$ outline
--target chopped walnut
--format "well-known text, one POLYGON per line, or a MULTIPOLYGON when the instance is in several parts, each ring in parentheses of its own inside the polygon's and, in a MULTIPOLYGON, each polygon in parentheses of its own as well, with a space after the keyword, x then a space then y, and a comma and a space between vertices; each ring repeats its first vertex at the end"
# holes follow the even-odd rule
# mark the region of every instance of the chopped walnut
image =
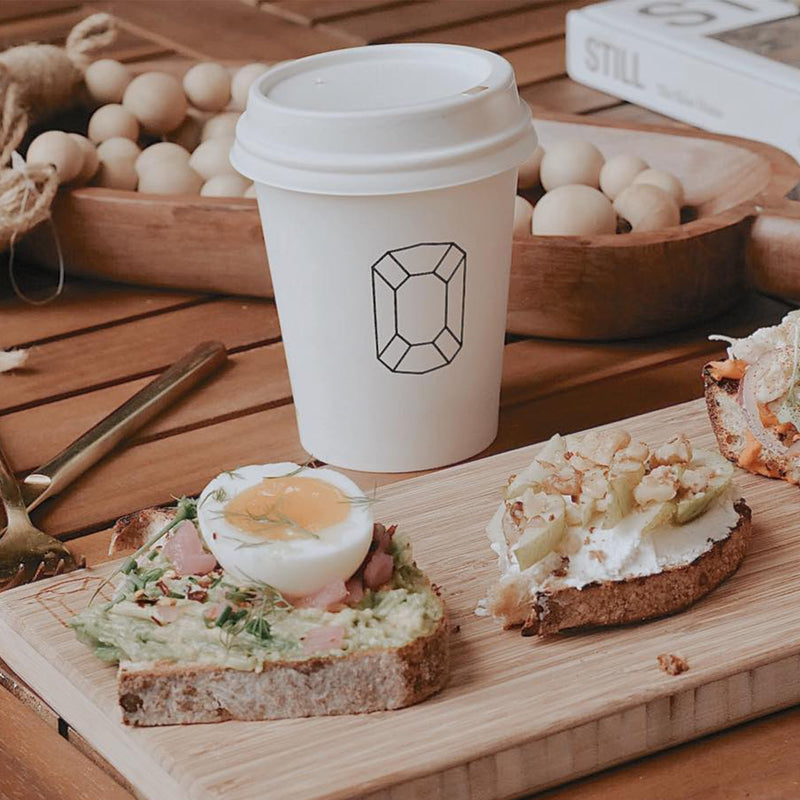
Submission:
POLYGON ((549 492, 569 496, 577 496, 581 491, 581 476, 572 466, 566 466, 544 479, 542 484, 545 490, 549 492))
POLYGON ((645 443, 638 441, 631 441, 626 448, 618 452, 615 456, 615 460, 635 461, 641 464, 645 462, 651 454, 649 448, 645 443))
POLYGON ((578 449, 580 455, 603 466, 609 466, 616 452, 627 447, 631 440, 630 434, 623 430, 614 429, 601 432, 591 432, 585 435, 578 449))
POLYGON ((600 563, 604 563, 606 559, 606 554, 602 551, 593 549, 589 551, 589 557, 599 562, 600 563))
POLYGON ((673 499, 677 493, 677 479, 670 467, 660 466, 653 470, 642 478, 641 482, 634 488, 634 499, 641 507, 653 502, 666 502, 673 499))
POLYGON ((672 438, 666 442, 652 450, 650 456, 650 463, 652 467, 663 465, 685 464, 691 461, 693 456, 691 443, 684 433, 672 438))
POLYGON ((598 500, 606 495, 609 488, 608 480, 600 469, 594 469, 583 476, 582 486, 583 494, 591 498, 598 500))
POLYGON ((551 573, 555 577, 566 577, 568 572, 569 566, 570 561, 568 556, 563 556, 561 560, 560 565, 551 573))
POLYGON ((678 655, 665 653, 657 656, 658 666, 665 672, 670 675, 675 676, 680 674, 689 670, 689 665, 687 660, 678 655))
POLYGON ((702 466, 697 468, 684 470, 680 478, 680 487, 693 494, 698 494, 707 490, 711 481, 715 474, 712 468, 702 466))

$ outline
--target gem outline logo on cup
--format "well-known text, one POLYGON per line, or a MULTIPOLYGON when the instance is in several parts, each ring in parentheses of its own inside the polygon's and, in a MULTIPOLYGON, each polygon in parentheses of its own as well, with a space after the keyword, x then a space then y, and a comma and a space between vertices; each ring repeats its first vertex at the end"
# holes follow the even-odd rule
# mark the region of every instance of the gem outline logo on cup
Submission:
POLYGON ((394 44, 342 49, 288 62, 269 70, 251 86, 246 111, 239 120, 230 161, 255 184, 302 447, 320 461, 357 471, 402 472, 434 468, 469 458, 486 448, 497 436, 517 168, 537 146, 529 107, 520 100, 511 64, 496 53, 456 45, 394 44), (391 251, 413 259, 433 244, 460 256, 453 281, 465 277, 458 334, 449 339, 445 283, 432 273, 438 262, 420 265, 421 275, 399 288, 400 339, 389 350, 380 307, 390 299, 393 326, 395 293, 377 298, 374 267, 391 251), (437 314, 445 313, 444 325, 431 330, 437 314))
POLYGON ((467 253, 454 242, 435 242, 412 245, 387 251, 372 267, 373 307, 377 359, 392 373, 423 375, 450 365, 463 347, 466 292, 467 253), (414 322, 435 336, 427 338, 409 332, 408 326, 414 327, 414 322), (436 327, 435 316, 433 322, 434 332, 430 326, 430 316, 441 311, 441 327, 436 327), (428 291, 413 291, 429 276, 428 291), (427 260, 427 255, 432 255, 433 268, 427 260), (399 291, 405 287, 402 304, 399 291), (412 315, 418 317, 414 321, 406 319, 412 315), (407 256, 412 256, 412 263, 407 262, 407 256), (414 258, 418 253, 422 260, 414 258), (428 307, 420 313, 427 302, 428 307))

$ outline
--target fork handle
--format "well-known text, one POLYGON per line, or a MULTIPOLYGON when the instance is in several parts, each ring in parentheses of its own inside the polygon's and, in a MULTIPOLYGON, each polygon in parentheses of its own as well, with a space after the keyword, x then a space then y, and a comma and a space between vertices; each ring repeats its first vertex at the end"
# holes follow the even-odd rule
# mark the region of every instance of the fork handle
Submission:
POLYGON ((111 451, 124 439, 147 423, 186 392, 222 366, 228 357, 222 342, 210 341, 199 345, 47 463, 27 476, 23 482, 23 495, 29 511, 35 508, 48 497, 60 491, 111 451))
POLYGON ((0 449, 0 501, 5 509, 7 521, 10 523, 21 512, 25 517, 25 504, 21 490, 13 471, 1 446, 0 449))

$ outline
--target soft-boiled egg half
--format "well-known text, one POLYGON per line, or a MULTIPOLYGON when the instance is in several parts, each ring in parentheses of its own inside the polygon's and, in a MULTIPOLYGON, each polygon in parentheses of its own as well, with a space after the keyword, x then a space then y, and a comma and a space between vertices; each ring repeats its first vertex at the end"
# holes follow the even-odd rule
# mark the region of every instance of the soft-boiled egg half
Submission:
POLYGON ((372 540, 373 518, 369 502, 356 484, 345 476, 331 469, 304 468, 292 463, 246 466, 222 473, 209 483, 198 499, 198 523, 205 543, 228 574, 244 584, 268 584, 290 598, 313 594, 334 581, 349 579, 358 568, 367 554, 372 540))

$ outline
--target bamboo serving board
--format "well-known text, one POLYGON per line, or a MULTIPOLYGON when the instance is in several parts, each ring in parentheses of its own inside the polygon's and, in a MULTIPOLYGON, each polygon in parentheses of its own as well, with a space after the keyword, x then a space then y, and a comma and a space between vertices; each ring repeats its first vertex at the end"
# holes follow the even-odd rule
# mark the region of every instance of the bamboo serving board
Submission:
MULTIPOLYGON (((508 475, 530 462, 537 445, 386 487, 379 495, 376 518, 399 523, 412 539, 418 561, 444 589, 454 623, 451 682, 441 694, 414 708, 361 716, 138 729, 121 725, 114 684, 115 669, 98 661, 63 624, 70 614, 82 608, 108 566, 16 589, 0 596, 0 657, 149 800, 344 800, 351 797, 372 800, 498 800, 517 797, 784 707, 800 701, 800 526, 797 487, 742 473, 737 480, 753 511, 754 539, 742 568, 729 581, 684 614, 637 626, 564 635, 542 641, 500 629, 492 620, 474 616, 473 610, 495 575, 495 563, 483 532, 508 475), (657 655, 672 652, 688 659, 690 671, 673 678, 657 668, 657 655)), ((683 430, 700 446, 714 446, 703 404, 699 401, 631 419, 624 425, 638 437, 654 442, 683 430)))

